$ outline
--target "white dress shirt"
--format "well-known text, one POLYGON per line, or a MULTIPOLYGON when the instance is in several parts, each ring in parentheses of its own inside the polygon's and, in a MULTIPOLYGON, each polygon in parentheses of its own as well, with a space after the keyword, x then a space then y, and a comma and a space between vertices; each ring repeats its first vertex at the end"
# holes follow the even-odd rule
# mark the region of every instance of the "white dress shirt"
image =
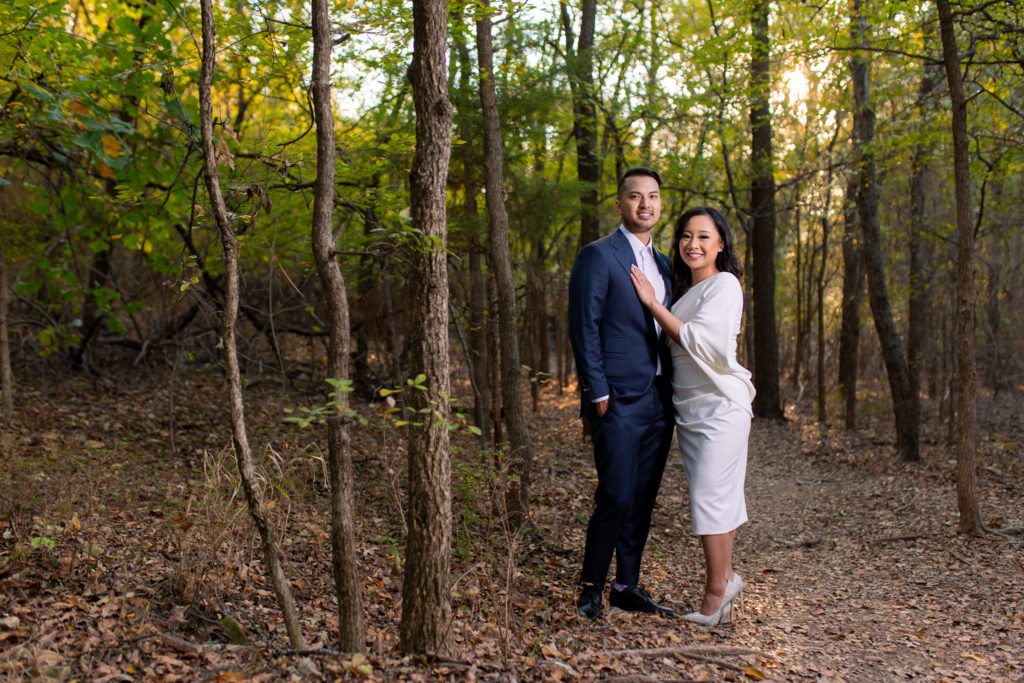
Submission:
MULTIPOLYGON (((657 301, 664 303, 666 291, 663 278, 656 261, 650 241, 645 245, 634 235, 624 228, 624 226, 620 226, 619 230, 626 236, 634 253, 635 261, 653 287, 657 301)), ((654 324, 656 333, 660 335, 661 328, 655 317, 654 324)), ((661 373, 659 358, 659 365, 658 374, 661 373)))

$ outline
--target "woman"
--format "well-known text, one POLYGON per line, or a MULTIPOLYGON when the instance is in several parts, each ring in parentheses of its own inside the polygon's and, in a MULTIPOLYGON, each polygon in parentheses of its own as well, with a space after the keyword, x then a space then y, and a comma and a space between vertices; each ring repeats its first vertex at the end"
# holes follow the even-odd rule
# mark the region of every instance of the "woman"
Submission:
POLYGON ((736 529, 747 520, 743 487, 754 389, 748 371, 737 363, 736 350, 743 305, 739 263, 734 255, 732 233, 723 215, 712 207, 698 207, 685 212, 676 223, 672 253, 675 302, 670 310, 656 300, 653 287, 635 265, 630 273, 639 297, 672 340, 673 391, 678 441, 683 455, 690 490, 693 531, 700 536, 706 564, 705 594, 699 610, 685 615, 687 620, 711 626, 731 619, 732 601, 742 594, 744 583, 732 569, 732 550, 736 529))

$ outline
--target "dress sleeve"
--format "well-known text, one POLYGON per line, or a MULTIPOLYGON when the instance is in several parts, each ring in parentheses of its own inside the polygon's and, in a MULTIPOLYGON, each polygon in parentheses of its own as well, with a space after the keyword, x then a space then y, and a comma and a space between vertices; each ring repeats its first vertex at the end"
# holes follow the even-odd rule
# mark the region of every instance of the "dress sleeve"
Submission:
POLYGON ((683 321, 679 329, 680 345, 696 360, 719 372, 730 371, 730 360, 739 330, 738 325, 742 312, 742 289, 734 276, 716 277, 701 295, 693 316, 688 320, 683 321))

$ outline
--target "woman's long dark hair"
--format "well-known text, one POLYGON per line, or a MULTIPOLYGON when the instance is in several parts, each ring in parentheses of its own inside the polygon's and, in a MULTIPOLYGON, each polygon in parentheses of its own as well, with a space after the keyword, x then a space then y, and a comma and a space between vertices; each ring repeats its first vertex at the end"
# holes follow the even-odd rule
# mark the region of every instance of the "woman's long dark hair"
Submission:
POLYGON ((672 301, 678 300, 690 287, 692 274, 690 268, 683 260, 679 252, 679 245, 682 235, 691 219, 696 216, 706 216, 710 218, 715 226, 724 246, 722 250, 716 257, 715 264, 719 271, 731 273, 739 279, 742 275, 742 268, 735 254, 732 232, 727 221, 722 213, 713 207, 702 206, 689 209, 677 220, 671 249, 674 280, 672 301))

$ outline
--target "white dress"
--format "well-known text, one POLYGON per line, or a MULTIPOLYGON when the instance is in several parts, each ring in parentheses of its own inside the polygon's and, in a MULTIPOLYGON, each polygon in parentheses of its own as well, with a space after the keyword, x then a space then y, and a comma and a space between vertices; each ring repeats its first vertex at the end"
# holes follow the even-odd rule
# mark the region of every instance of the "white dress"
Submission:
POLYGON ((699 535, 728 533, 747 521, 744 486, 752 400, 755 392, 748 372, 736 360, 737 338, 740 331, 743 303, 742 286, 733 274, 720 272, 694 285, 672 306, 671 313, 682 322, 679 332, 681 344, 671 343, 673 374, 673 401, 676 412, 677 436, 684 460, 690 492, 693 529, 699 535))

